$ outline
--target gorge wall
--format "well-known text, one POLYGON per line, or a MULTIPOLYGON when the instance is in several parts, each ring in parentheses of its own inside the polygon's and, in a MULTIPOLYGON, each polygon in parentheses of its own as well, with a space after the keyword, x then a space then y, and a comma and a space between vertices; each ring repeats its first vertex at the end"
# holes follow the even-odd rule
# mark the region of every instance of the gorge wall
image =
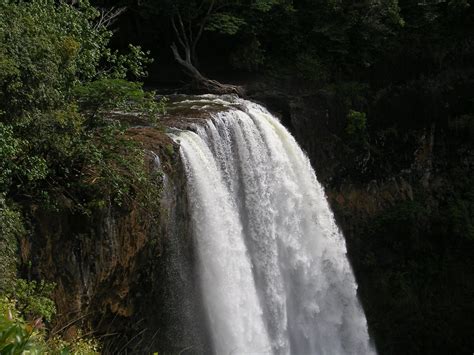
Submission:
POLYGON ((443 353, 469 353, 472 321, 466 314, 467 309, 473 310, 472 297, 474 290, 469 280, 474 277, 472 224, 473 218, 473 198, 474 131, 468 120, 454 117, 454 102, 449 109, 432 93, 416 90, 400 94, 396 88, 386 93, 378 103, 361 104, 355 98, 350 104, 372 114, 378 120, 372 120, 367 127, 368 145, 364 147, 355 143, 347 132, 347 104, 335 93, 324 92, 305 94, 305 90, 288 84, 268 85, 259 83, 249 94, 278 114, 308 154, 328 195, 330 203, 347 241, 349 255, 359 284, 359 292, 378 351, 382 354, 399 354, 401 349, 408 354, 443 353))
MULTIPOLYGON (((474 274, 472 259, 472 227, 468 219, 472 209, 472 129, 459 122, 441 122, 384 133, 379 140, 371 139, 370 160, 365 160, 367 151, 352 145, 346 131, 346 118, 336 98, 325 95, 293 95, 267 88, 250 91, 250 95, 276 113, 309 155, 346 238, 349 254, 359 286, 359 294, 366 313, 370 331, 381 354, 398 354, 401 349, 411 354, 456 350, 460 354, 468 351, 472 320, 465 316, 465 309, 472 309, 473 290, 470 281, 474 274)), ((73 333, 79 328, 89 329, 105 342, 105 352, 113 353, 155 349, 177 352, 187 348, 189 352, 198 352, 207 347, 203 311, 194 307, 199 296, 194 272, 185 178, 176 145, 164 134, 152 128, 132 128, 129 133, 158 155, 149 155, 150 168, 164 171, 161 210, 143 213, 138 206, 101 210, 90 217, 78 216, 69 212, 67 196, 59 212, 52 214, 35 205, 31 212, 36 234, 33 245, 26 239, 22 243, 23 260, 34 260, 23 267, 24 272, 58 282, 55 297, 60 313, 55 329, 73 333), (177 254, 189 263, 175 264, 177 254)), ((165 124, 185 128, 192 112, 170 112, 174 120, 165 124)), ((377 136, 377 127, 372 127, 371 137, 377 136)))

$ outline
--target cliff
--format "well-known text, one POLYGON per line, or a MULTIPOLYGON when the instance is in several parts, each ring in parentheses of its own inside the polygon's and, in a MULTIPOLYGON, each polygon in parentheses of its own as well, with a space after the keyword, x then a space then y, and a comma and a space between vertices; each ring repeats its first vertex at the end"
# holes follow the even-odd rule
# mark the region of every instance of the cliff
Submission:
POLYGON ((58 311, 51 334, 61 333, 72 339, 79 330, 93 335, 104 343, 103 352, 108 353, 148 352, 158 349, 169 351, 178 351, 192 344, 202 345, 202 317, 195 298, 199 296, 192 267, 193 255, 187 210, 185 177, 176 146, 163 132, 151 127, 139 127, 128 130, 129 136, 142 143, 147 152, 147 160, 150 173, 156 172, 162 186, 159 207, 155 210, 146 210, 135 201, 121 208, 110 203, 104 208, 93 211, 90 216, 74 212, 71 208, 72 202, 65 196, 56 212, 37 206, 31 206, 31 222, 34 227, 34 238, 21 240, 21 254, 26 272, 31 276, 56 282, 54 297, 58 311))
POLYGON ((468 118, 456 117, 453 103, 448 111, 441 99, 420 90, 405 93, 402 101, 396 88, 375 101, 362 103, 346 94, 341 96, 337 91, 308 90, 290 83, 280 84, 256 83, 250 91, 250 95, 278 114, 308 154, 319 179, 324 184, 328 198, 346 238, 349 256, 359 284, 359 295, 364 307, 372 335, 380 354, 399 354, 401 350, 408 354, 445 353, 469 353, 471 340, 470 331, 474 326, 471 315, 474 308, 472 279, 474 275, 473 250, 474 192, 472 171, 474 162, 473 127, 468 118), (363 144, 348 133, 347 98, 353 107, 359 107, 372 114, 363 137, 363 144))
MULTIPOLYGON (((474 325, 465 310, 472 310, 473 289, 470 281, 474 275, 472 214, 473 186, 472 167, 474 160, 471 128, 456 120, 400 125, 388 130, 374 125, 366 128, 367 139, 363 145, 348 133, 346 110, 336 94, 321 91, 317 94, 292 93, 265 86, 249 90, 252 98, 263 103, 279 116, 308 154, 319 178, 323 182, 330 202, 347 240, 348 251, 359 285, 359 292, 378 351, 384 354, 398 354, 400 350, 412 354, 456 351, 462 353, 469 350, 470 332, 474 325)), ((22 241, 21 250, 26 272, 57 283, 55 298, 60 313, 53 330, 73 335, 79 328, 89 330, 103 341, 105 353, 155 350, 177 352, 184 349, 199 352, 207 348, 205 317, 197 306, 199 297, 193 268, 194 258, 186 197, 186 181, 176 145, 162 132, 150 127, 135 127, 127 133, 142 143, 148 152, 149 171, 158 171, 162 187, 159 209, 145 211, 136 203, 121 208, 109 206, 88 216, 74 214, 69 207, 71 203, 65 196, 58 212, 45 211, 40 205, 31 208, 32 223, 35 227, 35 239, 22 241)), ((186 128, 190 118, 200 120, 207 114, 188 106, 172 112, 162 121, 164 125, 186 128)))

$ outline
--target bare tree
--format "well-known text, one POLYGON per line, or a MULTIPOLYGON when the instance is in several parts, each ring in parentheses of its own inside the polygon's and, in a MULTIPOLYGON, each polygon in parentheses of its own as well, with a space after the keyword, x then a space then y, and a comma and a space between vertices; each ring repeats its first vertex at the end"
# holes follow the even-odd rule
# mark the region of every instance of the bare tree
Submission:
POLYGON ((207 1, 203 0, 199 6, 198 11, 203 10, 207 2, 209 3, 202 17, 198 19, 197 24, 193 23, 193 19, 188 19, 184 21, 179 8, 176 8, 175 13, 171 20, 172 26, 177 39, 178 45, 174 42, 171 47, 175 60, 183 67, 187 75, 191 77, 196 88, 202 90, 213 93, 222 94, 233 93, 243 95, 243 89, 237 86, 220 83, 217 81, 206 78, 197 68, 197 56, 196 52, 197 46, 201 38, 209 19, 212 15, 214 11, 219 9, 216 5, 216 0, 207 1))

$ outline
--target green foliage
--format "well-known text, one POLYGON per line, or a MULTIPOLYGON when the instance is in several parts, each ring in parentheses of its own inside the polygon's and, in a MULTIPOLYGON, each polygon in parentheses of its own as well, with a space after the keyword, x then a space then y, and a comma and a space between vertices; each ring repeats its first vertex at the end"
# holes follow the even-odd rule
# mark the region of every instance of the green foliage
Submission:
POLYGON ((84 337, 79 333, 77 337, 71 341, 66 341, 59 337, 52 338, 47 340, 46 344, 50 353, 58 353, 62 355, 96 355, 100 354, 100 346, 97 340, 93 338, 88 338, 84 337))
POLYGON ((347 123, 345 129, 346 137, 345 144, 345 148, 347 152, 347 156, 351 162, 350 168, 364 173, 366 172, 368 163, 371 157, 371 151, 369 141, 369 135, 367 127, 367 119, 365 113, 353 110, 349 110, 347 117, 347 123))
POLYGON ((78 205, 88 214, 98 207, 105 207, 104 197, 109 198, 118 206, 131 203, 136 197, 143 206, 156 204, 160 186, 145 168, 145 153, 139 143, 129 138, 124 132, 118 133, 116 128, 110 125, 99 131, 98 136, 100 146, 91 157, 91 164, 85 175, 85 181, 81 187, 84 196, 89 196, 86 203, 78 205))
POLYGON ((303 0, 298 2, 284 1, 273 2, 272 8, 264 13, 255 14, 248 22, 252 24, 252 29, 261 43, 269 60, 266 61, 269 65, 291 69, 300 77, 311 82, 324 82, 349 75, 355 70, 365 70, 376 63, 380 55, 387 50, 389 41, 403 25, 397 0, 377 1, 349 2, 328 0, 324 1, 303 0))
POLYGON ((174 146, 172 144, 168 144, 166 145, 165 146, 165 150, 168 156, 173 157, 175 152, 174 150, 174 146))
POLYGON ((234 15, 227 13, 216 13, 210 18, 206 26, 206 30, 211 31, 219 32, 223 34, 231 35, 235 35, 239 31, 241 27, 246 25, 245 20, 234 15))
MULTIPOLYGON (((129 44, 129 52, 126 54, 121 54, 116 51, 112 51, 106 47, 102 48, 105 57, 101 61, 106 61, 107 67, 97 72, 97 75, 92 79, 115 78, 125 78, 129 75, 137 79, 141 79, 147 77, 147 71, 145 70, 145 66, 153 62, 153 59, 149 57, 150 51, 143 52, 140 47, 129 44)), ((98 63, 102 65, 101 62, 98 63)))
POLYGON ((16 166, 14 162, 15 158, 19 155, 20 151, 20 140, 14 137, 13 130, 11 126, 6 126, 0 122, 0 191, 5 192, 8 188, 11 182, 11 178, 13 173, 15 172, 16 166))
POLYGON ((15 302, 8 298, 1 297, 0 300, 0 353, 10 355, 33 354, 57 354, 66 355, 70 354, 79 355, 86 355, 99 354, 100 348, 96 340, 92 338, 83 337, 80 333, 75 339, 68 341, 56 336, 51 338, 47 338, 47 333, 43 323, 38 319, 28 322, 24 321, 16 307, 15 302))
POLYGON ((163 102, 158 102, 155 98, 155 92, 147 92, 142 89, 142 84, 121 79, 101 79, 75 87, 75 94, 83 111, 91 112, 95 115, 113 110, 118 110, 124 112, 136 112, 147 115, 152 121, 156 121, 156 116, 164 111, 163 102))
POLYGON ((27 325, 22 322, 13 320, 2 314, 0 316, 0 353, 12 355, 30 354, 32 355, 44 353, 44 349, 36 339, 33 328, 29 325, 27 325))
POLYGON ((34 281, 27 281, 22 279, 18 279, 15 286, 13 294, 20 308, 21 313, 29 319, 36 319, 41 318, 47 321, 50 321, 56 312, 56 308, 54 303, 51 298, 52 293, 55 287, 55 284, 42 281, 38 282, 34 281))
POLYGON ((2 313, 0 320, 0 353, 16 354, 37 352, 90 354, 99 351, 96 342, 81 338, 69 344, 60 339, 47 339, 47 331, 28 324, 23 319, 51 322, 57 310, 51 296, 55 285, 42 280, 29 282, 17 276, 18 250, 18 239, 29 237, 28 218, 29 206, 40 205, 45 209, 57 207, 57 196, 66 196, 72 202, 71 213, 89 213, 112 204, 123 206, 136 202, 144 206, 158 202, 159 181, 148 174, 143 147, 126 135, 127 124, 113 112, 138 114, 149 122, 156 123, 159 115, 165 112, 166 101, 156 102, 154 92, 146 92, 140 83, 129 82, 125 78, 142 78, 146 73, 144 65, 150 61, 140 47, 130 46, 128 54, 122 54, 107 47, 113 33, 95 21, 100 13, 85 0, 79 1, 73 6, 64 1, 46 0, 18 1, 0 0, 0 262, 4 268, 0 276, 0 292, 12 301, 6 316, 2 313))
MULTIPOLYGON (((139 47, 131 46, 129 55, 123 55, 111 50, 107 46, 112 34, 109 30, 93 23, 99 12, 83 0, 75 7, 62 2, 33 0, 29 2, 4 1, 0 6, 0 38, 4 39, 0 44, 0 86, 5 89, 0 91, 0 109, 2 120, 0 124, 0 189, 12 195, 22 195, 41 201, 48 197, 48 191, 75 188, 68 193, 81 195, 86 172, 92 170, 90 166, 99 162, 108 166, 102 169, 110 179, 110 186, 115 187, 113 194, 123 196, 131 192, 130 188, 124 189, 123 184, 113 183, 118 180, 133 179, 133 175, 117 176, 126 170, 110 168, 116 165, 112 160, 119 157, 104 151, 114 145, 122 144, 124 125, 106 118, 109 111, 138 112, 154 123, 164 108, 164 102, 156 103, 153 92, 145 92, 140 83, 127 82, 124 78, 127 73, 136 77, 144 76, 143 64, 149 61, 139 47), (117 142, 109 143, 117 137, 117 142)), ((135 171, 146 169, 132 164, 135 171)), ((128 155, 128 159, 135 160, 134 153, 128 155)), ((131 181, 125 185, 132 186, 135 182, 131 181)), ((75 198, 79 205, 82 198, 75 198)), ((102 189, 96 193, 106 193, 102 189)))
POLYGON ((273 6, 274 6, 280 3, 282 1, 278 0, 256 0, 252 3, 251 7, 255 9, 262 12, 267 12, 271 10, 273 6))
POLYGON ((16 278, 17 260, 17 238, 25 233, 21 214, 8 206, 4 196, 0 195, 0 265, 2 265, 2 272, 0 275, 0 292, 3 294, 14 287, 14 283, 16 278))
POLYGON ((78 7, 70 6, 63 2, 58 3, 53 0, 36 1, 24 2, 3 1, 0 5, 0 59, 0 83, 3 89, 0 93, 0 106, 8 115, 7 120, 21 116, 28 112, 52 109, 62 106, 69 96, 75 84, 79 81, 86 81, 103 76, 124 77, 131 64, 133 73, 139 75, 144 74, 138 69, 145 59, 143 51, 134 46, 130 55, 121 55, 108 49, 107 45, 111 37, 111 32, 104 28, 95 26, 93 21, 99 13, 85 1, 80 1, 78 7))
POLYGON ((113 33, 103 27, 95 25, 94 21, 99 12, 89 5, 88 1, 80 1, 77 7, 51 0, 36 1, 22 2, 4 1, 0 6, 0 59, 0 83, 3 89, 0 93, 0 108, 9 115, 4 118, 9 121, 29 112, 50 110, 63 106, 69 98, 76 84, 100 78, 124 78, 128 72, 136 77, 145 76, 143 65, 149 61, 139 47, 130 46, 130 54, 123 55, 111 50, 107 46, 113 33))

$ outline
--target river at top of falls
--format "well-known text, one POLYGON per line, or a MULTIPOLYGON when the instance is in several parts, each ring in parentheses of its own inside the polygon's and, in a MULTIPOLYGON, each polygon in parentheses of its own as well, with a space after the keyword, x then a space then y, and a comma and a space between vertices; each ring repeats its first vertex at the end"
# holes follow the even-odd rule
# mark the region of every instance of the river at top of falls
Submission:
POLYGON ((175 130, 170 135, 180 146, 180 152, 186 171, 188 198, 190 207, 201 288, 214 354, 288 354, 299 355, 375 354, 369 338, 366 319, 357 297, 357 285, 347 258, 345 241, 336 224, 322 188, 308 159, 291 135, 276 118, 258 104, 231 96, 216 96, 206 95, 182 101, 175 104, 211 112, 209 119, 192 124, 192 130, 175 130))

